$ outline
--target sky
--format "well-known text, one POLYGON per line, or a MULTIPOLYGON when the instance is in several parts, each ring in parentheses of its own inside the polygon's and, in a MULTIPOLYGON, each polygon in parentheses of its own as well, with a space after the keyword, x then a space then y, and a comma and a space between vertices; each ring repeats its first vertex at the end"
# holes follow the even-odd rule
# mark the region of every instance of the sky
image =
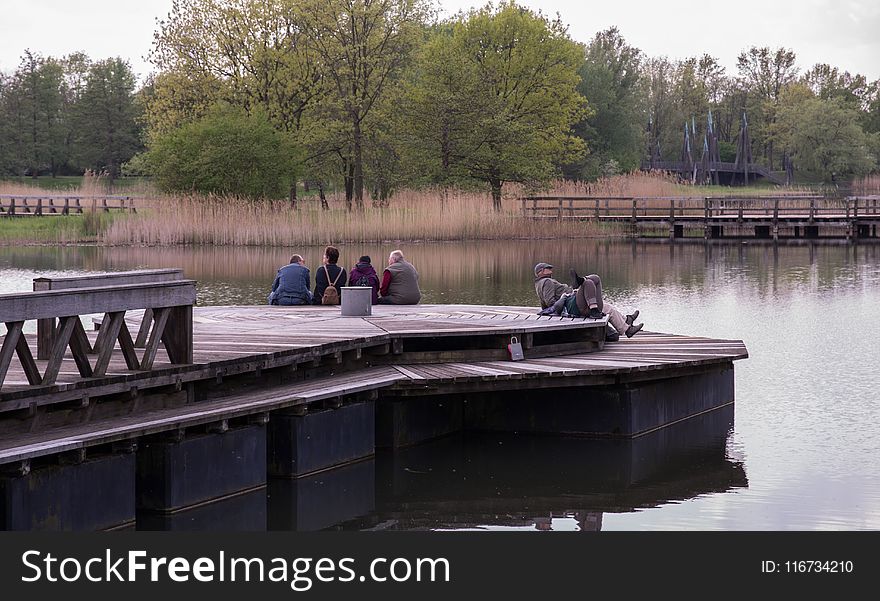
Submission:
MULTIPOLYGON (((718 58, 730 74, 736 74, 736 56, 750 46, 786 47, 796 52, 802 71, 821 61, 848 71, 862 73, 872 80, 880 78, 880 0, 749 0, 702 2, 690 0, 519 0, 520 4, 539 9, 551 16, 559 13, 574 40, 587 42, 599 31, 616 25, 627 42, 651 56, 666 56, 674 60, 708 53, 718 58)), ((152 70, 147 60, 157 19, 167 17, 173 0, 0 0, 0 72, 9 73, 15 70, 25 49, 47 56, 59 57, 81 50, 94 60, 119 56, 128 60, 141 79, 152 70)), ((481 3, 473 0, 440 0, 442 14, 448 15, 481 3)))

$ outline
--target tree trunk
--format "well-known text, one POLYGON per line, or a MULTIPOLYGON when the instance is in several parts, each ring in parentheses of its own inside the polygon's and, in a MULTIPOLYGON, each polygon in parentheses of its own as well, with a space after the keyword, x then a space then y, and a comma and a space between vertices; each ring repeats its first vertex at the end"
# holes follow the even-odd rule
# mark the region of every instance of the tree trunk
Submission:
POLYGON ((493 208, 496 212, 500 212, 502 209, 501 194, 502 196, 502 181, 499 179, 492 178, 494 179, 490 179, 491 191, 493 204, 493 208))
POLYGON ((318 182, 319 198, 320 198, 321 206, 322 210, 329 210, 329 205, 326 199, 324 185, 322 180, 321 182, 318 182))
POLYGON ((354 128, 354 163, 353 180, 355 202, 358 209, 363 211, 364 207, 363 191, 364 193, 363 167, 362 134, 359 121, 355 119, 353 124, 354 128))
POLYGON ((291 207, 294 211, 298 209, 297 202, 297 182, 295 178, 290 186, 289 195, 289 199, 291 207))
POLYGON ((346 207, 349 212, 352 210, 353 188, 353 181, 354 169, 352 161, 350 159, 346 161, 344 179, 345 191, 346 207))

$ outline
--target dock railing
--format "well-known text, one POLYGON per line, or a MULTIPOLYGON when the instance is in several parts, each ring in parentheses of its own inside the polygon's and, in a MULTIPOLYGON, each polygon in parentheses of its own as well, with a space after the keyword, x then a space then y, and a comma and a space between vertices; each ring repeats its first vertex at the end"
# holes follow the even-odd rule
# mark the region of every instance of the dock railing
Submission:
POLYGON ((82 214, 86 211, 98 211, 109 212, 114 211, 136 213, 135 198, 129 196, 91 195, 86 196, 76 195, 8 195, 0 195, 0 216, 34 216, 82 214))
MULTIPOLYGON (((59 277, 42 277, 33 279, 33 291, 65 290, 117 285, 139 284, 183 280, 183 270, 179 268, 168 269, 141 270, 81 276, 59 277)), ((56 324, 55 318, 37 320, 37 359, 48 359, 50 350, 52 346, 56 324)), ((135 348, 144 348, 153 320, 153 309, 147 308, 145 312, 134 343, 135 348)))
POLYGON ((843 198, 832 198, 816 195, 805 194, 752 197, 718 196, 642 197, 625 196, 611 197, 581 196, 532 196, 520 198, 523 216, 538 219, 570 219, 625 222, 654 221, 689 221, 722 218, 742 220, 760 218, 771 220, 801 218, 810 221, 821 219, 855 220, 861 217, 875 217, 880 215, 880 196, 851 196, 843 198))
POLYGON ((117 340, 128 369, 134 371, 151 371, 160 343, 164 345, 172 364, 188 364, 192 362, 192 308, 196 298, 195 280, 180 280, 48 290, 0 295, 0 321, 4 322, 7 330, 0 348, 0 389, 5 381, 12 358, 17 354, 29 385, 53 385, 56 381, 68 346, 82 378, 105 376, 117 340), (22 329, 27 320, 57 320, 59 324, 53 330, 45 368, 41 374, 22 329), (141 357, 136 354, 135 347, 124 318, 127 310, 151 310, 153 325, 141 357), (93 349, 90 344, 79 316, 101 313, 105 315, 93 349), (89 357, 90 353, 96 355, 94 365, 89 357))

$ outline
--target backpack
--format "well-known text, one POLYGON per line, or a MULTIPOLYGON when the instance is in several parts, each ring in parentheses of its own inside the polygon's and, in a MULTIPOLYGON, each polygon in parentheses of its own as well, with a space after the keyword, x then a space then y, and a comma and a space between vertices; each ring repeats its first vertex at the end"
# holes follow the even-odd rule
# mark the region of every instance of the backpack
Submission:
POLYGON ((336 284, 342 274, 342 270, 338 273, 336 279, 330 284, 329 273, 326 266, 323 266, 328 283, 328 285, 323 294, 322 299, 322 305, 336 305, 340 304, 340 298, 339 293, 336 287, 336 284))

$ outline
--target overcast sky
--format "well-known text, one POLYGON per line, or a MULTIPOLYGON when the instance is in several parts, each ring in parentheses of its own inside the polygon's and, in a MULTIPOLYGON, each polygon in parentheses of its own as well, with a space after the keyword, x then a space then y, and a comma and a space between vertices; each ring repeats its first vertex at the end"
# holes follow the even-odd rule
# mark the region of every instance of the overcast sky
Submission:
MULTIPOLYGON (((585 43, 598 31, 616 25, 627 41, 651 56, 665 56, 676 59, 708 53, 718 58, 730 73, 735 73, 736 54, 752 45, 790 48, 796 52, 801 69, 823 62, 876 79, 880 78, 880 0, 752 0, 695 2, 691 0, 520 0, 521 4, 541 9, 547 14, 559 13, 574 39, 585 43)), ((120 56, 130 61, 135 72, 142 77, 152 70, 144 58, 149 51, 157 18, 165 18, 173 0, 0 0, 0 71, 8 73, 15 70, 25 49, 49 56, 59 57, 75 51, 83 51, 93 59, 120 56)), ((446 15, 477 4, 472 0, 440 0, 446 15)))

